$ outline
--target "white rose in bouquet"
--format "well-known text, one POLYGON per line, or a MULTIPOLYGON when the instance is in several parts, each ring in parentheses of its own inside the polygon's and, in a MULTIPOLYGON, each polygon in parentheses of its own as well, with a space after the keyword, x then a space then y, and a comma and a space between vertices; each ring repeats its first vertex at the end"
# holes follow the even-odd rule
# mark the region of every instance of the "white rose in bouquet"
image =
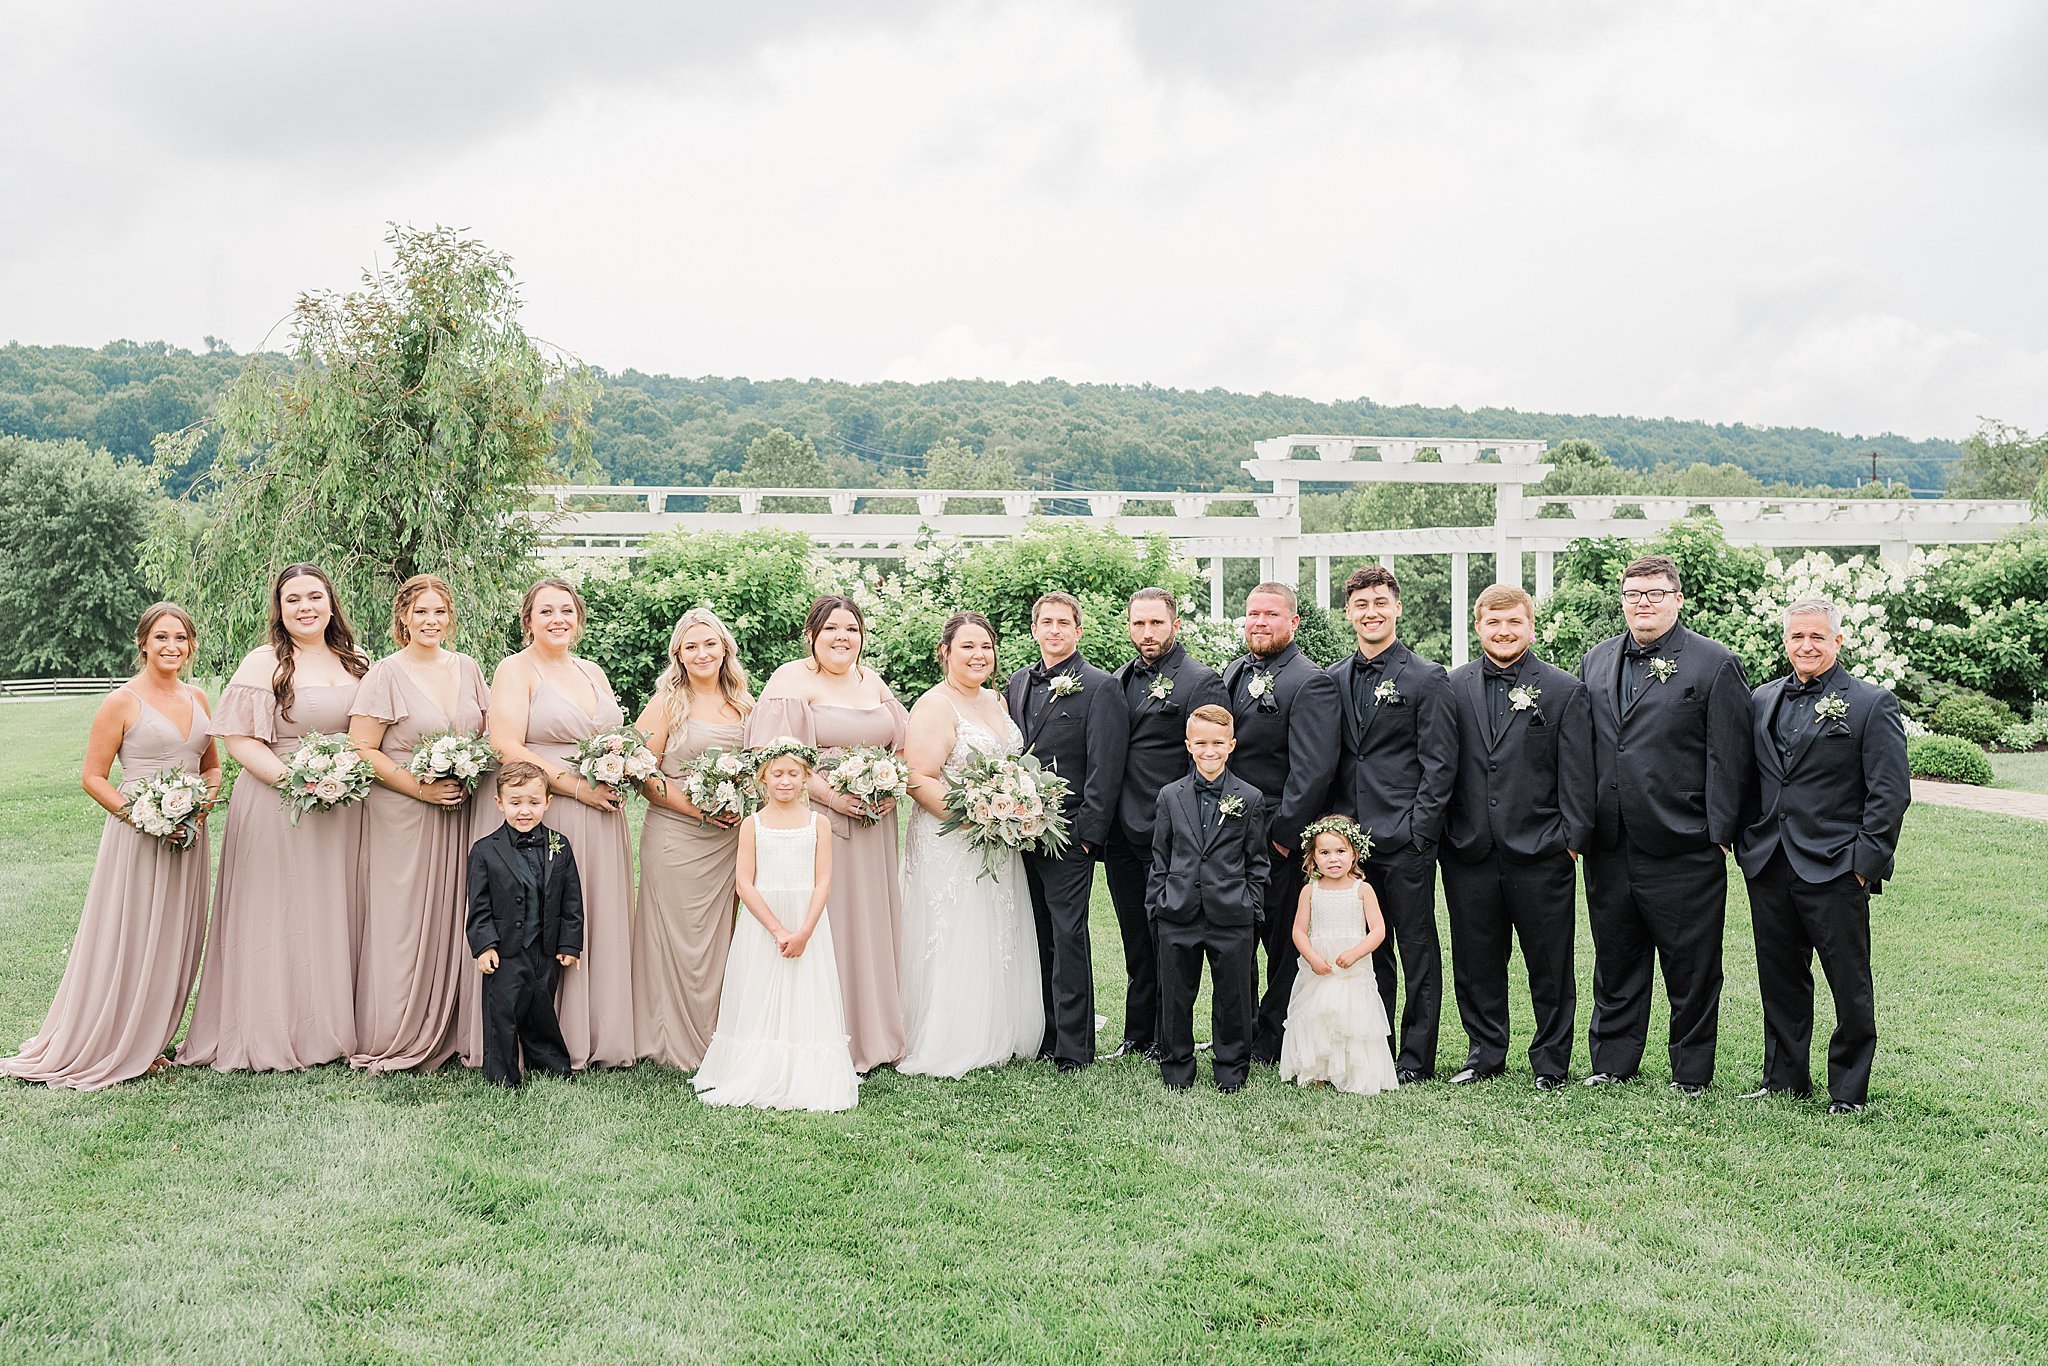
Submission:
POLYGON ((335 765, 335 758, 325 753, 316 752, 308 757, 306 767, 311 771, 317 773, 323 773, 332 769, 335 765))
POLYGON ((153 833, 162 833, 157 830, 151 830, 151 826, 159 823, 160 818, 154 801, 146 795, 136 797, 131 806, 131 817, 134 824, 153 833))
POLYGON ((620 786, 626 778, 626 765, 624 759, 616 752, 605 754, 598 758, 593 767, 593 777, 599 782, 608 786, 620 786))
POLYGON ((993 816, 998 820, 1006 820, 1014 818, 1018 813, 1018 802, 1008 791, 1002 791, 989 801, 989 808, 993 816))
POLYGON ((331 805, 340 801, 347 791, 347 784, 341 777, 330 774, 319 779, 315 785, 313 794, 323 805, 331 805))
POLYGON ((352 749, 342 751, 336 755, 333 762, 336 771, 345 775, 353 773, 362 762, 360 756, 352 749))
POLYGON ((162 815, 174 822, 190 814, 195 809, 196 801, 193 793, 187 788, 180 786, 169 789, 163 796, 161 809, 162 815))

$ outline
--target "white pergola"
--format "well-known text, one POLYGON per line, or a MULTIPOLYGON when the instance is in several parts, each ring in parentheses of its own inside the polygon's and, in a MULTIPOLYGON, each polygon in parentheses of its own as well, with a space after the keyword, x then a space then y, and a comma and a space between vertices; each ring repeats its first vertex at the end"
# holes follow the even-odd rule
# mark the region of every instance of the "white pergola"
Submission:
POLYGON ((1555 554, 1582 537, 1648 538, 1691 516, 1712 513, 1732 543, 1782 548, 1873 548, 1887 560, 1903 561, 1915 546, 1995 541, 2033 518, 2022 500, 1784 499, 1531 495, 1527 488, 1550 473, 1543 440, 1295 435, 1259 441, 1243 467, 1270 489, 1243 493, 1121 491, 731 488, 712 486, 562 486, 542 490, 555 510, 545 515, 544 544, 556 554, 630 557, 650 534, 678 531, 742 531, 770 527, 803 533, 828 554, 895 559, 927 531, 978 542, 1011 538, 1044 516, 1132 535, 1164 535, 1184 553, 1205 562, 1211 618, 1225 618, 1224 569, 1230 559, 1257 559, 1262 578, 1299 585, 1304 558, 1314 565, 1313 601, 1331 606, 1333 566, 1416 555, 1450 556, 1453 664, 1466 662, 1472 554, 1492 554, 1501 581, 1522 583, 1525 553, 1533 555, 1536 597, 1549 594, 1555 554), (1488 484, 1495 489, 1496 518, 1493 526, 1302 533, 1299 489, 1304 484, 1415 483, 1488 484), (671 510, 672 502, 717 499, 726 509, 671 510))

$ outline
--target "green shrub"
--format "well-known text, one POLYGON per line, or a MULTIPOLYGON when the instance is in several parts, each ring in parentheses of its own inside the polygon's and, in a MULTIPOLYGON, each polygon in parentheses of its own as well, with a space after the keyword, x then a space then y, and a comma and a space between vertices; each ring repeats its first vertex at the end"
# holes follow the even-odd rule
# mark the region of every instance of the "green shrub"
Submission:
POLYGON ((1981 746, 1995 742, 2002 731, 2019 720, 2008 706, 1979 692, 1963 689, 1944 697, 1933 709, 1929 724, 1938 735, 1956 737, 1981 746))
POLYGON ((1952 736, 1935 735, 1908 739, 1908 756, 1911 773, 1917 777, 1936 778, 1976 785, 1989 785, 1994 779, 1993 770, 1981 749, 1968 741, 1952 736))

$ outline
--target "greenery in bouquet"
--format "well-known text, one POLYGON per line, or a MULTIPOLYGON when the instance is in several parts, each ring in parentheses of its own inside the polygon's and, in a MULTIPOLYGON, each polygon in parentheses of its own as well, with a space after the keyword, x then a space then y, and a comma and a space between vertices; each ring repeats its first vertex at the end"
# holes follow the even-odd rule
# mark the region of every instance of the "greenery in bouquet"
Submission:
POLYGON ((422 736, 415 747, 409 769, 412 775, 424 783, 452 778, 461 783, 466 792, 473 793, 481 780, 498 762, 497 752, 481 732, 449 729, 422 736))
POLYGON ((602 730, 579 742, 575 760, 576 771, 586 782, 609 790, 623 797, 637 790, 640 783, 658 775, 659 760, 649 747, 644 733, 629 724, 602 730))
POLYGON ((201 777, 185 772, 182 766, 173 766, 144 778, 124 805, 121 815, 130 825, 178 850, 190 849, 198 841, 199 821, 209 807, 207 786, 201 777))
POLYGON ((901 801, 907 799, 909 770, 902 758, 882 746, 855 746, 847 749, 822 772, 827 784, 835 791, 864 803, 864 813, 859 818, 863 824, 872 824, 878 817, 875 810, 887 801, 901 801))
POLYGON ((316 730, 303 735, 288 760, 278 792, 294 827, 308 811, 322 811, 340 808, 361 800, 367 794, 373 779, 373 770, 344 735, 328 735, 316 730))
POLYGON ((984 876, 993 877, 1004 851, 1033 850, 1055 858, 1064 852, 1070 838, 1064 807, 1070 785, 1054 771, 1043 767, 1035 756, 981 755, 970 762, 959 779, 948 785, 946 804, 949 814, 941 826, 941 833, 963 832, 983 856, 984 876))
POLYGON ((759 795, 753 776, 755 765, 746 750, 708 748, 685 767, 680 779, 684 795, 700 812, 699 823, 708 824, 718 817, 742 818, 759 808, 759 795))

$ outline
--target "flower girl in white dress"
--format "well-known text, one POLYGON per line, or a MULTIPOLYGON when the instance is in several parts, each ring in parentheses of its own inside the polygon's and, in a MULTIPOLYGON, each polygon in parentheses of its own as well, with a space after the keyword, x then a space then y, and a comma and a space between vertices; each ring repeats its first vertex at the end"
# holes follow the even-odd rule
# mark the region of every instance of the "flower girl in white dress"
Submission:
POLYGON ((1292 990, 1279 1063, 1279 1076, 1307 1085, 1325 1081, 1338 1089, 1367 1095, 1393 1089, 1398 1085, 1389 1043, 1389 1023, 1369 959, 1386 935, 1375 893, 1359 874, 1359 862, 1370 853, 1371 840, 1352 820, 1330 815, 1304 830, 1309 881, 1300 894, 1292 937, 1302 959, 1292 990))
POLYGON ((811 813, 803 797, 816 758, 809 748, 788 736, 756 750, 756 780, 766 794, 766 805, 740 825, 737 870, 737 894, 750 915, 739 916, 727 962, 715 1031, 692 1084, 706 1104, 822 1111, 846 1110, 856 1105, 858 1081, 852 1061, 826 903, 831 873, 831 835, 825 818, 811 813))

